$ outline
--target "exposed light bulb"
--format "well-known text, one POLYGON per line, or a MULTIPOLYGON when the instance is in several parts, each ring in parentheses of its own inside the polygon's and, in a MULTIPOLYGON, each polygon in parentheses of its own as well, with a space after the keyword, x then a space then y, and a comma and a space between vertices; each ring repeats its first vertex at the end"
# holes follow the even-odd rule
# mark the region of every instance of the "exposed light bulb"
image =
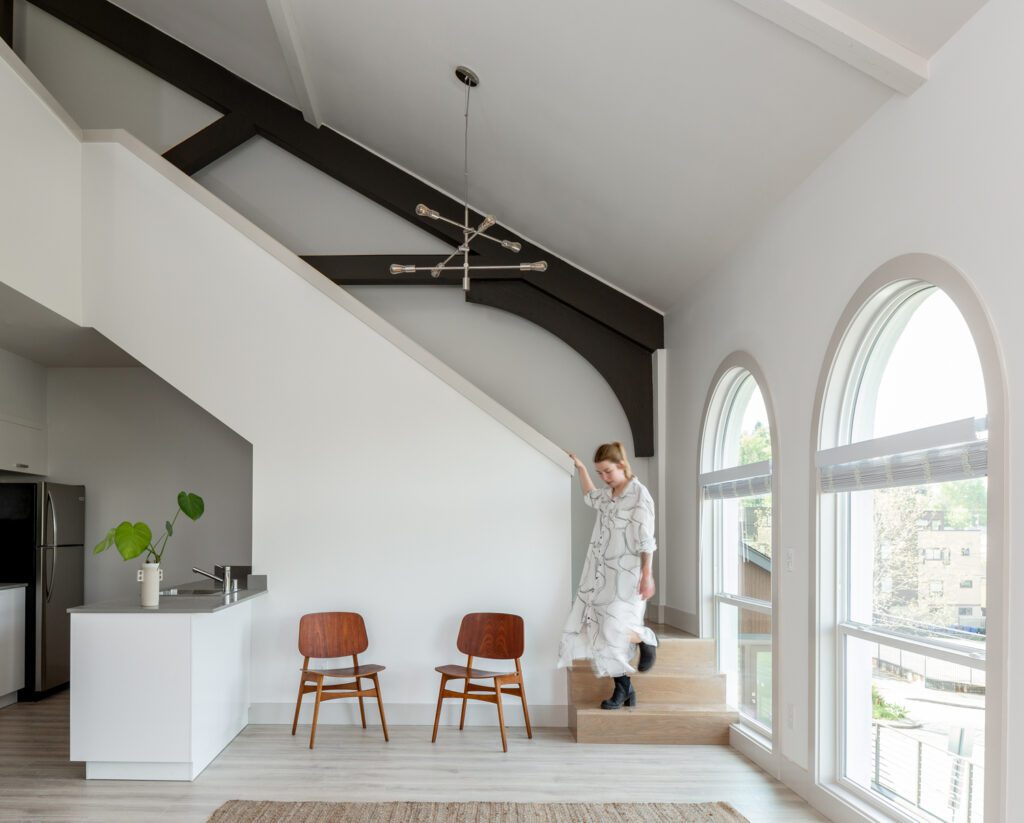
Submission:
POLYGON ((418 216, 425 217, 434 220, 440 219, 440 215, 438 211, 432 209, 422 203, 417 205, 415 211, 418 216))
POLYGON ((478 231, 482 232, 485 231, 491 227, 496 224, 496 218, 490 215, 486 215, 479 228, 478 231))
POLYGON ((438 265, 430 269, 430 273, 431 277, 435 279, 439 278, 442 272, 442 265, 438 265))
POLYGON ((535 271, 542 272, 547 270, 547 264, 545 260, 532 263, 524 263, 519 266, 520 271, 535 271))
POLYGON ((519 252, 521 249, 521 244, 517 242, 513 241, 505 240, 501 240, 501 246, 506 249, 510 250, 514 252, 519 252))
POLYGON ((393 274, 413 273, 416 271, 416 267, 411 265, 409 266, 395 264, 390 265, 390 273, 393 274))

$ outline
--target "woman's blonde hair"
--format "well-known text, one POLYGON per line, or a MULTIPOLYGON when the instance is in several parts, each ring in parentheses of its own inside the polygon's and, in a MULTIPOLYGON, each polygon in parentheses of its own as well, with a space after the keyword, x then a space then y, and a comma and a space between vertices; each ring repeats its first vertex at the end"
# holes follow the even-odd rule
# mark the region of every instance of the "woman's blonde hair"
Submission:
POLYGON ((595 452, 593 460, 595 464, 600 462, 607 461, 620 464, 628 481, 634 477, 627 456, 625 448, 622 443, 617 441, 600 445, 595 452))

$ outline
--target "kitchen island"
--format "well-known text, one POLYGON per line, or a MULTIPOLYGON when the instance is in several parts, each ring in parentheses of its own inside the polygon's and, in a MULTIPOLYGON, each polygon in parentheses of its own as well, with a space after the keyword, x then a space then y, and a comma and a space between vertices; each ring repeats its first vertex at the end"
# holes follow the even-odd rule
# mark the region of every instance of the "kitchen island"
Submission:
POLYGON ((250 587, 227 595, 222 592, 192 593, 178 586, 178 594, 162 594, 158 608, 142 608, 135 597, 71 608, 71 697, 70 760, 86 762, 86 779, 193 780, 247 724, 249 711, 253 600, 266 593, 265 577, 249 576, 250 587))

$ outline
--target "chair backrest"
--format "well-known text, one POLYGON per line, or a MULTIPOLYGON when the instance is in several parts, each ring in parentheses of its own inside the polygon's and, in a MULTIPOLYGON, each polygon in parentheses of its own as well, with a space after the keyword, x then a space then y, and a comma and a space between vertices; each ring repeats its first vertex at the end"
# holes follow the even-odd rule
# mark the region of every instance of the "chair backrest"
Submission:
POLYGON ((471 613, 463 617, 457 641, 459 651, 470 656, 492 659, 516 659, 522 656, 524 649, 524 621, 519 615, 499 613, 471 613))
POLYGON ((298 650, 303 656, 311 658, 334 658, 350 656, 364 652, 369 645, 364 622, 360 614, 349 612, 323 612, 304 615, 300 620, 298 650))

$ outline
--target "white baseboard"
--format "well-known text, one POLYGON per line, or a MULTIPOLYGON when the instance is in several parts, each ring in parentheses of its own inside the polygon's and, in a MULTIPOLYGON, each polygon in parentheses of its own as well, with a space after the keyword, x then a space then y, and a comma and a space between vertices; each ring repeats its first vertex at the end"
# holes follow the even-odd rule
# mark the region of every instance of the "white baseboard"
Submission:
MULTIPOLYGON (((433 726, 436 704, 385 702, 384 707, 389 726, 406 725, 433 726)), ((249 724, 292 724, 295 703, 253 703, 249 710, 249 724)), ((321 703, 318 723, 333 725, 360 725, 358 703, 354 700, 321 703)), ((568 727, 568 705, 529 705, 532 727, 568 727)), ((466 724, 476 726, 494 726, 498 720, 494 705, 471 702, 467 708, 466 724)), ((521 707, 508 701, 503 704, 506 727, 526 727, 521 707)), ((441 724, 458 726, 462 703, 456 700, 446 700, 441 715, 441 724)), ((380 725, 376 700, 364 700, 367 725, 380 725)), ((300 724, 311 724, 313 710, 311 697, 306 697, 300 717, 300 724)))
POLYGON ((778 778, 779 774, 778 758, 771 745, 772 741, 764 738, 755 732, 744 727, 740 724, 735 724, 730 729, 730 745, 772 776, 778 778))
POLYGON ((660 622, 689 633, 695 636, 699 636, 699 622, 696 614, 691 613, 666 605, 659 607, 661 613, 660 622))

